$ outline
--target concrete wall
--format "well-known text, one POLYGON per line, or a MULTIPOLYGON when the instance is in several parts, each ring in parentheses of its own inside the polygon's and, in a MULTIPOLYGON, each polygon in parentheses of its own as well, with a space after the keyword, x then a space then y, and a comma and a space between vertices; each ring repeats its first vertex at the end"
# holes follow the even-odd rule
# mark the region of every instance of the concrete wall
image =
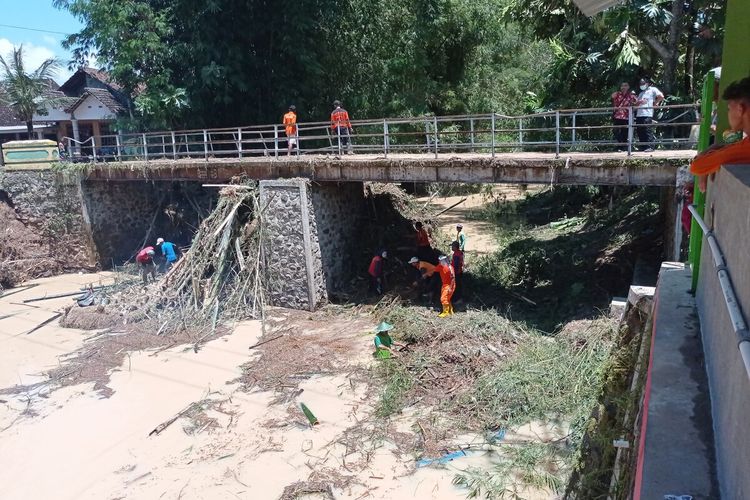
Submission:
POLYGON ((126 182, 84 181, 82 190, 89 213, 93 238, 103 267, 109 267, 113 261, 118 264, 130 259, 148 237, 147 244, 155 244, 156 237, 163 237, 178 244, 185 245, 190 243, 201 218, 206 216, 216 204, 219 190, 203 188, 200 182, 155 182, 143 180, 126 182))
POLYGON ((359 228, 359 220, 364 209, 364 196, 361 184, 313 184, 303 179, 264 181, 260 182, 260 200, 263 210, 264 255, 268 276, 269 299, 273 305, 312 310, 326 302, 330 294, 343 289, 352 275, 350 254, 356 247, 359 228))
POLYGON ((0 171, 0 194, 6 203, 13 207, 19 219, 26 225, 31 227, 47 241, 50 256, 61 263, 64 269, 73 270, 90 268, 96 265, 97 257, 91 236, 87 211, 81 195, 80 184, 77 178, 70 178, 49 170, 25 170, 23 171, 0 171))
MULTIPOLYGON (((727 311, 708 244, 704 237, 697 298, 711 396, 716 442, 717 468, 722 498, 731 499, 750 498, 750 434, 747 429, 750 418, 750 382, 743 366, 737 346, 738 342, 727 311)), ((706 206, 706 222, 713 229, 726 261, 739 303, 747 321, 750 304, 750 166, 731 166, 722 168, 711 185, 706 206)))

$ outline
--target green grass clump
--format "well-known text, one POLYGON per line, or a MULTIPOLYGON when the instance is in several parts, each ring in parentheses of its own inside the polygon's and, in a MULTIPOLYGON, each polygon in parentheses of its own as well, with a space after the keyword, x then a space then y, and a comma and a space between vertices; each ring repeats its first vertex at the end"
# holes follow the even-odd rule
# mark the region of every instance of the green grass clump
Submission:
POLYGON ((395 359, 385 359, 380 361, 376 368, 378 376, 384 383, 376 409, 376 415, 379 417, 387 417, 401 411, 405 400, 414 383, 414 379, 412 375, 400 361, 395 359))
POLYGON ((569 471, 566 459, 570 452, 563 446, 552 443, 528 443, 520 446, 504 448, 498 457, 499 461, 493 469, 488 470, 476 468, 470 468, 454 477, 453 483, 468 489, 468 498, 489 498, 521 500, 526 489, 540 489, 556 493, 561 492, 564 486, 565 478, 569 471))

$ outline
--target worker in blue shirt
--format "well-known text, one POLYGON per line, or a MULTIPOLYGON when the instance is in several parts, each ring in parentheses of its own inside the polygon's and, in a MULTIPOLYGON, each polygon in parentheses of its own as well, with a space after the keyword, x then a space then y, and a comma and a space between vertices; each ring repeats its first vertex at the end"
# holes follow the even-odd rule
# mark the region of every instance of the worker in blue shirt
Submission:
POLYGON ((176 263, 179 258, 179 250, 177 246, 170 242, 165 241, 163 238, 157 238, 157 248, 160 248, 161 254, 165 257, 166 261, 165 270, 168 271, 176 263))

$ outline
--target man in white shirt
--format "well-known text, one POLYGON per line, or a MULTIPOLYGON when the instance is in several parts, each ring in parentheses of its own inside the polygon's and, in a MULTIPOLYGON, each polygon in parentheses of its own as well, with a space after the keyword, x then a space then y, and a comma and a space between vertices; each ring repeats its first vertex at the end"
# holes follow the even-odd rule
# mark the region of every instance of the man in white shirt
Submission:
POLYGON ((652 125, 651 127, 654 114, 654 108, 660 104, 664 99, 663 93, 657 88, 651 85, 651 81, 647 78, 640 79, 640 92, 637 99, 636 123, 639 142, 644 143, 646 147, 645 152, 652 152, 654 147, 655 138, 652 125))

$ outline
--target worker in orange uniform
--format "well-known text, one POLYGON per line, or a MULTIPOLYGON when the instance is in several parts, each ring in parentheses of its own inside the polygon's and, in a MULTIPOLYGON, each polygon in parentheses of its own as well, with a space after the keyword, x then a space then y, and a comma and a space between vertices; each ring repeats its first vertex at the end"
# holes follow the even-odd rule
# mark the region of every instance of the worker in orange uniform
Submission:
POLYGON ((283 117, 283 124, 285 128, 285 132, 287 137, 288 149, 288 156, 290 156, 293 148, 298 145, 297 128, 297 122, 296 105, 290 105, 287 113, 283 117))
POLYGON ((370 278, 370 292, 373 292, 378 295, 382 295, 385 287, 385 280, 384 265, 387 258, 387 251, 383 249, 376 254, 372 259, 368 269, 368 273, 370 278))
POLYGON ((337 100, 333 102, 334 109, 331 114, 331 128, 337 142, 337 146, 338 154, 341 155, 343 150, 342 148, 345 148, 349 154, 353 154, 353 150, 351 142, 350 135, 353 131, 350 121, 348 113, 341 105, 341 101, 337 100))
POLYGON ((727 101, 729 125, 730 131, 735 132, 736 142, 730 144, 718 145, 713 146, 696 157, 691 164, 691 172, 699 177, 699 189, 705 193, 707 181, 707 176, 716 172, 722 165, 742 163, 750 163, 750 77, 731 83, 723 92, 723 99, 727 101))
POLYGON ((438 316, 442 318, 453 314, 453 308, 451 302, 452 296, 455 289, 455 273, 449 261, 447 256, 441 255, 439 258, 439 263, 436 269, 440 276, 442 284, 440 297, 442 306, 442 311, 438 316))

